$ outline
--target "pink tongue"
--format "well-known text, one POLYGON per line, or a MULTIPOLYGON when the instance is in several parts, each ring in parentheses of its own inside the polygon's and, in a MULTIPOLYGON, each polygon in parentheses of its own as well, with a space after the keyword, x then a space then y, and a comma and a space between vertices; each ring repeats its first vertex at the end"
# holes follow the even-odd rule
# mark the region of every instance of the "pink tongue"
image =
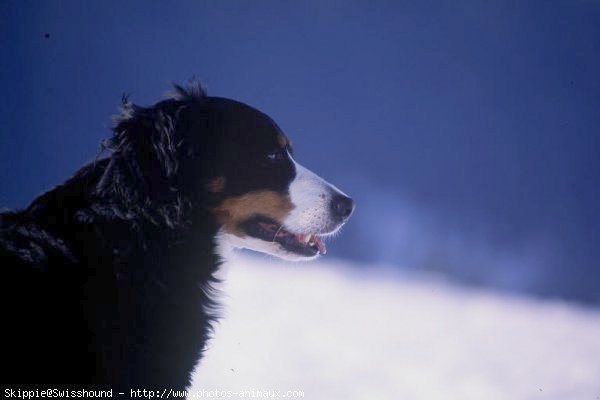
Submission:
MULTIPOLYGON (((327 251, 325 246, 318 236, 314 235, 313 236, 311 240, 315 244, 316 244, 318 249, 321 254, 326 255, 327 251)), ((300 235, 295 235, 297 240, 301 243, 305 243, 305 238, 306 240, 307 235, 303 234, 298 234, 300 235)))
POLYGON ((313 239, 318 248, 320 253, 324 255, 327 253, 326 247, 325 246, 321 240, 316 236, 314 236, 313 239))

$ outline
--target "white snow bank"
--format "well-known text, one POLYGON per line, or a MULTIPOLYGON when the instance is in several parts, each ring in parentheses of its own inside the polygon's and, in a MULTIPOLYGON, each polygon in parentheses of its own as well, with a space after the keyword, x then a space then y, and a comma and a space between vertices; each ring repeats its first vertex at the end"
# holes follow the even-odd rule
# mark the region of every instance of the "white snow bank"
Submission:
POLYGON ((432 280, 404 277, 376 267, 361 270, 349 268, 339 261, 323 261, 305 264, 290 264, 266 258, 238 256, 231 262, 224 289, 222 318, 209 349, 196 371, 192 390, 282 390, 303 390, 306 399, 446 399, 508 400, 521 399, 600 399, 600 313, 557 301, 544 301, 459 287, 432 280))

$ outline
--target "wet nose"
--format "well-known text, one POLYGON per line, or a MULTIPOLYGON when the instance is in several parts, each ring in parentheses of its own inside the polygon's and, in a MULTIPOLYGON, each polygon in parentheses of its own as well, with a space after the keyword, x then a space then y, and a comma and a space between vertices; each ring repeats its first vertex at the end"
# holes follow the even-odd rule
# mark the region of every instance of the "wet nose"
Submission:
POLYGON ((333 215, 343 220, 349 218, 353 211, 355 206, 354 201, 350 198, 344 195, 336 194, 331 201, 331 208, 333 215))

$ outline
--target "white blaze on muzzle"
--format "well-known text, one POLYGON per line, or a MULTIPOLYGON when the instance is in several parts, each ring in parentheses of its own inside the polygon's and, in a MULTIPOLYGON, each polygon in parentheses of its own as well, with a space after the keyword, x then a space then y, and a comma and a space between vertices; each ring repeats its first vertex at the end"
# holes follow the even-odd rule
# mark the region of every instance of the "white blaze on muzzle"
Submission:
POLYGON ((289 195, 294 207, 284 222, 284 227, 295 232, 302 232, 317 233, 321 235, 325 235, 335 233, 342 225, 331 215, 331 204, 334 196, 346 196, 343 192, 314 173, 296 162, 290 157, 294 164, 296 171, 296 175, 289 187, 289 195))

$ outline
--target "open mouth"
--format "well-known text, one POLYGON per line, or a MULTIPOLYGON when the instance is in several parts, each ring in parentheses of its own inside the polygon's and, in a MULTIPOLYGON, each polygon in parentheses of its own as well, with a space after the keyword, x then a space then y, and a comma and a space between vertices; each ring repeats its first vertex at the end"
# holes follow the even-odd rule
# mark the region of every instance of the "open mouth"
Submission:
POLYGON ((287 251, 301 256, 312 257, 318 254, 326 254, 326 248, 321 239, 315 234, 298 234, 290 232, 284 229, 281 224, 269 218, 262 216, 256 216, 242 223, 240 227, 244 230, 246 234, 259 239, 270 242, 275 242, 281 245, 281 247, 287 251))

